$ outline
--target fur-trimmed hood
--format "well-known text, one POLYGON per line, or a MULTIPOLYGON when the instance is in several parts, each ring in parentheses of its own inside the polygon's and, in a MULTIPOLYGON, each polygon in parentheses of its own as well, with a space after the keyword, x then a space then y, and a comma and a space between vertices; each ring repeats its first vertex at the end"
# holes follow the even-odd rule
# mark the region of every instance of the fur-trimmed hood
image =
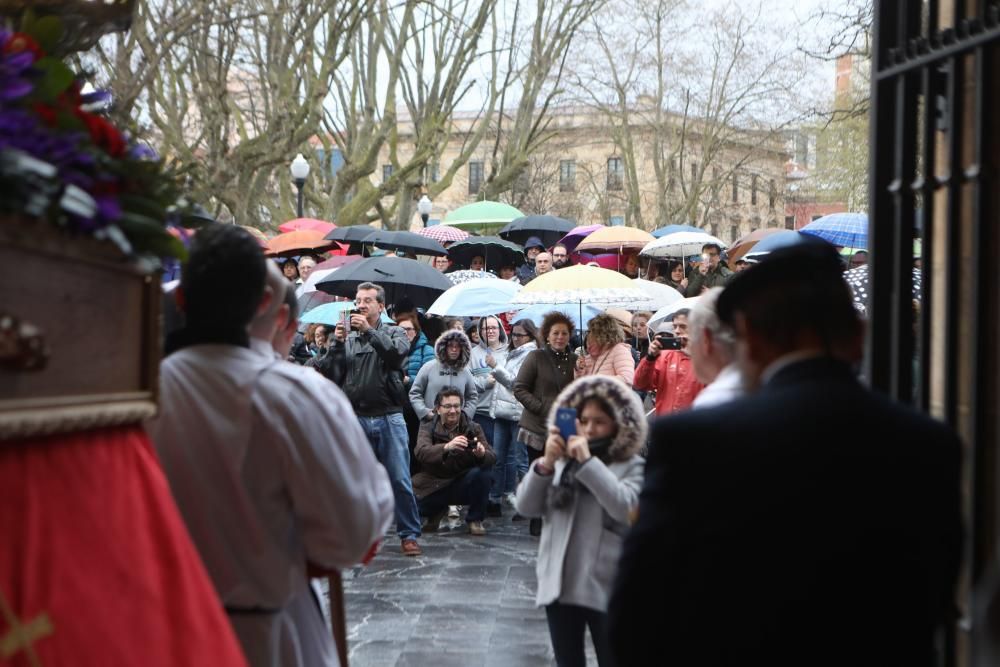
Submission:
POLYGON ((609 456, 612 461, 624 461, 639 453, 647 440, 648 425, 641 402, 631 388, 617 378, 594 375, 577 379, 560 392, 553 404, 548 415, 548 425, 555 424, 556 411, 560 408, 572 408, 579 411, 584 403, 591 398, 600 398, 611 407, 618 430, 609 449, 609 456))
POLYGON ((457 373, 468 366, 471 358, 471 343, 468 337, 463 332, 455 330, 447 330, 439 336, 435 344, 435 356, 442 367, 449 369, 457 373), (462 350, 459 358, 455 361, 451 361, 447 359, 446 346, 448 342, 457 339, 461 342, 462 350))

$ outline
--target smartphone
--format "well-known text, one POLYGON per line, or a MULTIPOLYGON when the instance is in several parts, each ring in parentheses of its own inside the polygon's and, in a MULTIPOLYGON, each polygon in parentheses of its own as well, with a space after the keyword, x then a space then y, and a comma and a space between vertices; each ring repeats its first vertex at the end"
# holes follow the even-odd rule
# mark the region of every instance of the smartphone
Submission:
POLYGON ((683 343, 681 339, 665 334, 659 334, 655 337, 663 350, 679 350, 683 348, 683 343))
POLYGON ((556 413, 555 423, 564 441, 568 441, 569 437, 576 434, 576 427, 577 411, 572 408, 559 408, 556 413))

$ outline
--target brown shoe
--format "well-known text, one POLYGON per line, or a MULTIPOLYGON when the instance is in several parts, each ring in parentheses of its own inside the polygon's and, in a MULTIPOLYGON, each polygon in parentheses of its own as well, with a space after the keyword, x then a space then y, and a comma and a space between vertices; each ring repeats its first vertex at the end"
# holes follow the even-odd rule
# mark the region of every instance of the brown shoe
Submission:
POLYGON ((403 555, 413 557, 422 555, 422 551, 419 545, 415 539, 407 538, 401 540, 401 551, 403 555))
POLYGON ((486 531, 481 521, 469 521, 468 524, 468 528, 470 535, 475 536, 486 536, 486 531))

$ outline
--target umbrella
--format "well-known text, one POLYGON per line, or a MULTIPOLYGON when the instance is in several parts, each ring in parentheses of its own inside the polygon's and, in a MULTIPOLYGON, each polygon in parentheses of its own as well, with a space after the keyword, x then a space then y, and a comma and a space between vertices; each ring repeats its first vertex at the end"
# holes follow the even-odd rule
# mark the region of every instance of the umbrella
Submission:
POLYGON ((834 245, 858 249, 867 249, 868 215, 861 213, 835 213, 818 218, 801 228, 801 232, 816 236, 834 245))
MULTIPOLYGON (((300 318, 300 322, 304 324, 325 324, 335 326, 343 319, 345 313, 355 307, 354 301, 338 301, 320 305, 312 309, 306 314, 300 318)), ((391 323, 394 321, 383 311, 381 315, 382 322, 387 323, 391 323)))
POLYGON ((745 256, 746 259, 753 261, 758 261, 771 252, 780 248, 805 244, 824 243, 819 238, 813 235, 806 235, 799 232, 788 230, 783 230, 776 234, 773 234, 758 242, 745 256))
POLYGON ((447 277, 426 263, 394 256, 368 258, 341 268, 333 274, 317 284, 317 288, 325 292, 351 298, 355 296, 358 285, 364 282, 376 283, 386 290, 386 304, 394 304, 407 297, 418 307, 427 307, 441 294, 453 285, 447 277))
POLYGON ((321 231, 324 235, 329 233, 336 229, 336 225, 322 220, 307 218, 296 218, 281 224, 278 228, 281 232, 286 232, 306 230, 321 231))
POLYGON ((330 258, 316 265, 314 272, 318 270, 331 269, 339 268, 346 265, 359 261, 364 258, 359 255, 339 255, 330 258))
POLYGON ((758 229, 740 238, 733 243, 727 251, 728 261, 732 264, 741 258, 746 254, 760 241, 784 230, 774 228, 768 229, 758 229))
POLYGON ((352 226, 345 226, 339 227, 326 234, 325 238, 336 241, 348 243, 358 243, 368 236, 372 233, 378 231, 377 229, 368 225, 354 225, 352 226))
POLYGON ((436 300, 427 311, 430 315, 478 317, 509 311, 509 302, 520 291, 521 286, 515 282, 503 280, 479 278, 458 284, 449 289, 436 300))
POLYGON ((678 300, 656 311, 649 321, 648 325, 650 329, 654 329, 661 323, 678 311, 684 309, 691 309, 698 301, 701 296, 695 296, 678 300))
POLYGON ((633 284, 647 295, 647 297, 655 303, 656 308, 664 307, 682 299, 683 295, 674 288, 664 284, 643 279, 637 278, 632 280, 633 284))
MULTIPOLYGON (((851 290, 854 306, 863 316, 867 317, 868 313, 869 286, 870 280, 868 264, 846 271, 843 275, 851 290)), ((912 298, 919 301, 922 297, 922 276, 919 269, 913 268, 912 273, 912 298)))
POLYGON ((325 239, 322 232, 311 230, 303 230, 282 233, 269 240, 265 251, 265 255, 287 257, 302 254, 306 252, 324 252, 335 249, 339 250, 339 245, 335 242, 325 239))
POLYGON ((603 252, 616 253, 618 260, 617 269, 621 267, 623 253, 636 253, 648 244, 656 239, 647 232, 635 228, 619 226, 612 227, 604 227, 595 231, 583 239, 576 247, 576 252, 603 252))
POLYGON ((587 322, 602 313, 601 309, 591 305, 582 305, 577 303, 551 305, 541 304, 528 307, 521 310, 510 320, 514 323, 522 319, 528 319, 540 327, 546 314, 555 311, 560 312, 571 319, 577 329, 584 329, 587 322))
POLYGON ((448 243, 464 240, 469 236, 468 232, 451 226, 438 225, 422 228, 414 233, 436 241, 441 244, 448 243))
POLYGON ((524 250, 516 244, 498 237, 484 236, 482 237, 472 237, 455 243, 449 247, 447 252, 450 259, 457 265, 468 267, 475 256, 483 256, 485 260, 485 269, 499 270, 501 266, 511 265, 518 266, 525 263, 524 250))
POLYGON ((640 255, 651 257, 676 257, 680 258, 701 253, 703 245, 710 243, 718 245, 722 249, 727 248, 726 244, 719 239, 704 232, 676 232, 654 240, 641 250, 640 255))
POLYGON ((257 228, 251 226, 243 225, 239 226, 244 229, 252 235, 258 242, 262 248, 267 248, 268 239, 264 232, 257 228))
POLYGON ((606 226, 599 223, 595 225, 588 225, 575 227, 557 242, 565 245, 570 253, 574 252, 579 243, 587 236, 606 226))
POLYGON ((300 313, 304 314, 321 305, 340 301, 342 298, 320 291, 313 291, 301 294, 298 298, 298 304, 300 313))
POLYGON ((511 302, 513 306, 521 305, 586 303, 601 308, 618 306, 630 309, 648 309, 655 306, 642 290, 636 287, 629 278, 615 271, 589 266, 572 266, 538 276, 526 285, 511 302))
POLYGON ((525 216, 522 212, 512 206, 503 203, 490 201, 481 201, 463 206, 448 213, 441 224, 446 225, 485 230, 485 229, 502 227, 513 220, 525 216))
POLYGON ((678 232, 686 231, 689 232, 701 232, 705 231, 691 225, 677 224, 669 225, 657 229, 652 232, 652 235, 656 238, 660 238, 664 236, 678 232))
POLYGON ((530 215, 515 219, 502 228, 498 234, 502 238, 523 245, 533 236, 539 237, 544 245, 548 247, 552 246, 562 237, 575 227, 575 223, 565 219, 550 215, 530 215))
POLYGON ((496 275, 492 273, 484 271, 477 271, 465 269, 448 272, 444 274, 455 286, 471 280, 484 279, 498 279, 496 275))
POLYGON ((439 242, 421 235, 405 231, 392 231, 380 230, 374 232, 361 241, 366 244, 373 244, 381 248, 406 252, 411 252, 415 254, 444 256, 450 253, 439 242))
POLYGON ((317 291, 316 284, 321 280, 332 274, 336 269, 318 269, 314 268, 308 279, 296 288, 296 296, 300 297, 307 293, 317 291))

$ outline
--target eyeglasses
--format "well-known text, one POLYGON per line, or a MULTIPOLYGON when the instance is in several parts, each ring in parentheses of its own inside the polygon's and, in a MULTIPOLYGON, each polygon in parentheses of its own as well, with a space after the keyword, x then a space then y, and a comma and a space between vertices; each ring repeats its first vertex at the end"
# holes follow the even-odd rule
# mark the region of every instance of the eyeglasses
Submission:
POLYGON ((444 410, 449 411, 460 410, 462 406, 459 404, 441 404, 439 407, 444 410))
POLYGON ((404 331, 409 332, 415 331, 415 328, 411 326, 401 326, 401 327, 404 331))

